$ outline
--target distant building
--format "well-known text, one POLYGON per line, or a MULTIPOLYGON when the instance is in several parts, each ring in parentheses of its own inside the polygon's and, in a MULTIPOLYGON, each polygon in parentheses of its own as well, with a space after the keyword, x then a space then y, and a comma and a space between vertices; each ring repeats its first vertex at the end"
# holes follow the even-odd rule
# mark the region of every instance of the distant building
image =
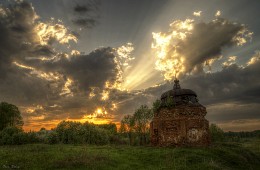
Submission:
POLYGON ((197 94, 193 91, 189 89, 181 89, 179 82, 179 80, 175 80, 173 89, 166 92, 161 95, 161 101, 159 102, 159 106, 150 125, 150 129, 151 141, 152 145, 159 146, 206 146, 210 144, 209 126, 209 122, 205 118, 206 113, 206 108, 199 103, 197 98, 197 94))

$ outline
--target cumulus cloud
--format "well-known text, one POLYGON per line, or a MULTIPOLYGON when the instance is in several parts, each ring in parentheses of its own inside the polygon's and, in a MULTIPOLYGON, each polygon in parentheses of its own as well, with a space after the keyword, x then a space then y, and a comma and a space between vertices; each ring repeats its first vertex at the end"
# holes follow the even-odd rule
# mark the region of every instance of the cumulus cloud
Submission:
POLYGON ((85 1, 81 1, 75 3, 78 3, 73 7, 74 15, 72 21, 74 24, 82 28, 90 28, 94 27, 97 23, 97 19, 99 18, 98 10, 99 12, 100 1, 98 0, 89 0, 85 1))
POLYGON ((239 46, 245 44, 250 38, 251 40, 252 33, 247 29, 245 25, 233 22, 223 18, 217 18, 207 23, 205 22, 196 22, 190 19, 186 19, 185 21, 177 20, 170 24, 170 28, 168 32, 164 33, 161 32, 157 33, 153 33, 154 43, 153 41, 152 48, 157 52, 157 57, 156 68, 162 72, 166 80, 170 80, 180 73, 203 72, 203 66, 206 62, 213 61, 221 56, 222 50, 225 47, 239 46))

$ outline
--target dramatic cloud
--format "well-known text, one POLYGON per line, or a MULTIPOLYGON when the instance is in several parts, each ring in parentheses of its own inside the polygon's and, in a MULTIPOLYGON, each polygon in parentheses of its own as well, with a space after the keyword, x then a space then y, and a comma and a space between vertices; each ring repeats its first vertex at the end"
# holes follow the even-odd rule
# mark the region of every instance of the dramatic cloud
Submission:
POLYGON ((90 28, 94 27, 97 23, 97 20, 99 16, 98 12, 100 4, 100 1, 98 0, 88 0, 86 1, 82 1, 74 7, 74 16, 72 20, 73 23, 78 26, 85 28, 90 28))
POLYGON ((234 64, 224 67, 222 71, 218 72, 205 74, 194 76, 192 76, 188 79, 183 81, 184 85, 187 84, 192 85, 192 89, 193 89, 199 93, 204 103, 207 104, 230 102, 254 103, 258 103, 260 95, 259 91, 260 89, 260 82, 258 78, 260 75, 260 64, 259 60, 252 64, 245 67, 234 64))
POLYGON ((166 80, 170 80, 180 73, 202 72, 204 64, 208 65, 212 64, 215 59, 219 58, 224 47, 229 47, 237 45, 240 46, 246 43, 248 39, 251 39, 252 34, 243 24, 235 23, 223 18, 217 18, 208 23, 202 22, 197 23, 193 20, 187 18, 185 21, 177 20, 170 24, 170 30, 166 33, 158 32, 160 33, 153 33, 154 43, 153 41, 152 48, 157 52, 157 56, 156 69, 162 71, 164 76, 166 80))
POLYGON ((111 119, 111 111, 116 109, 116 105, 112 98, 122 87, 124 69, 128 67, 130 61, 134 59, 131 54, 134 48, 131 42, 117 48, 100 48, 95 50, 89 54, 83 55, 75 49, 70 49, 70 42, 77 42, 77 37, 59 21, 56 23, 54 19, 48 22, 44 22, 40 21, 31 4, 21 1, 10 5, 9 8, 1 7, 0 20, 0 28, 1 34, 0 39, 1 43, 0 52, 1 70, 0 78, 2 82, 0 86, 1 94, 0 100, 9 102, 19 105, 27 122, 33 122, 56 121, 64 119, 81 119, 90 120, 96 117, 111 119), (64 46, 65 50, 60 51, 64 46))
POLYGON ((1 7, 0 20, 0 30, 1 34, 0 39, 0 78, 2 82, 1 87, 5 93, 1 96, 2 100, 10 98, 10 96, 24 98, 23 103, 34 98, 34 102, 40 101, 44 99, 49 90, 47 86, 49 83, 54 81, 57 77, 61 76, 55 72, 45 72, 32 65, 27 64, 31 62, 36 62, 39 60, 48 60, 54 57, 57 53, 52 45, 55 42, 59 44, 67 44, 72 40, 76 41, 76 37, 69 33, 67 29, 62 24, 46 23, 38 21, 38 17, 31 4, 23 1, 20 1, 10 5, 7 9, 6 7, 1 7))

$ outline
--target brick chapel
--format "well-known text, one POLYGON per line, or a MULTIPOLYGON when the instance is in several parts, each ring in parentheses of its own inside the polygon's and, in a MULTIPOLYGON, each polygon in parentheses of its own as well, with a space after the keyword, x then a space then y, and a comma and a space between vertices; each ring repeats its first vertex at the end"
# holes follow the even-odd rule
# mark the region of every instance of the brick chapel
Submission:
POLYGON ((183 89, 180 87, 179 80, 174 80, 174 85, 173 89, 166 92, 161 95, 161 104, 159 108, 155 114, 150 126, 151 144, 155 146, 208 146, 210 143, 209 126, 209 122, 204 118, 207 112, 205 107, 198 102, 197 95, 195 92, 189 89, 183 89), (172 103, 170 107, 165 103, 171 101, 172 103))

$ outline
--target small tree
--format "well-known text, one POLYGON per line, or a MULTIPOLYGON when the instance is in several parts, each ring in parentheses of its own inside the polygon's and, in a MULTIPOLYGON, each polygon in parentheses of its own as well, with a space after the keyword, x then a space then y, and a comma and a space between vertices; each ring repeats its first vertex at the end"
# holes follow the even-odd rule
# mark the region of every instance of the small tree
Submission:
POLYGON ((224 139, 224 131, 219 127, 215 124, 211 124, 209 129, 210 129, 211 138, 213 142, 223 141, 224 139))
POLYGON ((140 145, 143 145, 147 143, 147 139, 146 136, 148 132, 149 134, 149 126, 150 122, 153 117, 153 114, 151 110, 147 105, 141 105, 139 109, 136 110, 133 116, 135 128, 136 132, 138 133, 140 145))
POLYGON ((134 121, 133 116, 129 115, 125 115, 127 116, 124 116, 120 123, 120 127, 119 132, 122 133, 126 133, 128 137, 129 141, 129 144, 132 145, 133 143, 133 135, 134 125, 134 121))
POLYGON ((9 126, 13 127, 22 128, 23 124, 23 122, 20 111, 18 109, 15 105, 4 102, 1 102, 0 105, 0 131, 9 126))

